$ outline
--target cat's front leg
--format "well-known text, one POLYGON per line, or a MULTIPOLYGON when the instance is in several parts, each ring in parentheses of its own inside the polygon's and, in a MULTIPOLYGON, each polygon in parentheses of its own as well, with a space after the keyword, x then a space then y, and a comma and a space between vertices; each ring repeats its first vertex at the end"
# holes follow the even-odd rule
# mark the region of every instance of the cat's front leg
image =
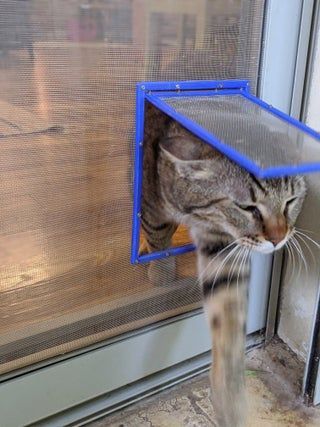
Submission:
POLYGON ((235 249, 233 257, 231 248, 223 252, 220 256, 216 254, 208 256, 200 252, 199 267, 203 270, 199 272, 203 290, 205 307, 213 343, 212 354, 213 359, 210 375, 212 390, 212 396, 216 420, 219 427, 244 427, 246 415, 245 372, 244 361, 246 329, 247 285, 249 278, 249 266, 245 262, 245 252, 234 261, 241 252, 235 249))
MULTIPOLYGON (((177 228, 176 224, 166 222, 154 216, 147 215, 144 211, 141 220, 143 230, 146 241, 146 248, 149 253, 153 252, 166 250, 171 247, 171 243, 172 237, 177 228)), ((174 257, 169 257, 152 261, 151 261, 148 267, 148 277, 152 284, 156 286, 165 286, 170 284, 174 281, 176 274, 176 265, 174 257)))

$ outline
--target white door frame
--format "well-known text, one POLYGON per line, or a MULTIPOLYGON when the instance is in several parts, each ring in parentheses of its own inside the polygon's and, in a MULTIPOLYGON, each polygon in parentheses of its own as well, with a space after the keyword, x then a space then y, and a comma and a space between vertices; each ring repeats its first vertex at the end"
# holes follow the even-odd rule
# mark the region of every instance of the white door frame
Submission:
MULTIPOLYGON (((319 131, 320 127, 318 117, 319 100, 317 90, 319 85, 320 65, 319 67, 320 44, 320 3, 316 1, 314 9, 313 32, 310 39, 309 58, 308 69, 306 75, 302 114, 302 119, 319 131)), ((318 266, 312 266, 316 271, 315 276, 318 278, 317 283, 318 289, 315 288, 315 305, 311 325, 310 338, 303 385, 303 390, 307 403, 315 405, 320 404, 320 292, 319 273, 318 266)), ((319 222, 315 219, 311 224, 308 220, 308 229, 310 225, 310 231, 314 231, 319 228, 319 222)), ((316 260, 319 256, 319 251, 313 247, 316 260)))

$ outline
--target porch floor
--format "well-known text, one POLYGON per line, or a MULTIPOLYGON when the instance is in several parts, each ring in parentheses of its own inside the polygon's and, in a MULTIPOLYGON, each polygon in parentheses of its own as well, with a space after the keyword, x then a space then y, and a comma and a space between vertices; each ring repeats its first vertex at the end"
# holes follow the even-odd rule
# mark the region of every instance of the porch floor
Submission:
MULTIPOLYGON (((302 365, 280 340, 276 340, 265 348, 255 349, 247 354, 247 383, 249 408, 248 427, 312 427, 320 426, 320 408, 314 408, 305 406, 299 394, 302 365)), ((202 374, 197 377, 140 402, 114 414, 89 424, 92 427, 177 427, 184 426, 201 427, 214 426, 214 416, 211 404, 208 374, 202 374)))

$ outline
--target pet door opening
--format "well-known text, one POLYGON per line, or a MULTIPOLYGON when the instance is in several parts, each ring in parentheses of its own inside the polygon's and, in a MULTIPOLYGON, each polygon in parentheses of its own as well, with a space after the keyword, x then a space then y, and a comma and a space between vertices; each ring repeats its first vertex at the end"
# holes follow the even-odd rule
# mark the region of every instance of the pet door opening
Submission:
MULTIPOLYGON (((201 140, 216 149, 253 175, 260 179, 267 179, 312 172, 320 171, 320 134, 300 122, 250 94, 249 82, 245 80, 229 80, 225 81, 148 82, 137 84, 134 194, 131 258, 132 263, 146 262, 191 251, 195 248, 188 238, 186 230, 180 227, 174 235, 170 247, 159 251, 151 251, 146 247, 141 228, 141 203, 144 166, 143 160, 146 147, 145 133, 146 107, 149 103, 162 112, 164 117, 171 117, 201 140)), ((156 120, 155 125, 161 130, 161 120, 156 120)))

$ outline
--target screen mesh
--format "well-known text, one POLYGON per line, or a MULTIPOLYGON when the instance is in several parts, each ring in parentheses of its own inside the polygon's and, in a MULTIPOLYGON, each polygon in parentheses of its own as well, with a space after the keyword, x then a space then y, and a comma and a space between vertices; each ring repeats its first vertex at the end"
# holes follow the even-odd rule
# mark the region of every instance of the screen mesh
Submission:
POLYGON ((179 113, 205 128, 222 142, 232 147, 252 160, 263 169, 278 166, 296 166, 300 164, 309 162, 314 163, 320 161, 320 145, 317 139, 290 124, 240 95, 218 95, 210 97, 190 96, 176 98, 161 98, 179 113))
POLYGON ((0 5, 0 323, 0 370, 4 372, 78 348, 193 309, 199 305, 199 294, 195 280, 194 254, 177 257, 176 277, 173 281, 163 278, 161 287, 148 279, 148 266, 130 266, 130 251, 132 195, 131 188, 135 94, 135 82, 146 80, 249 78, 254 88, 257 79, 264 0, 206 0, 199 2, 188 0, 163 1, 143 0, 1 0, 0 5))

